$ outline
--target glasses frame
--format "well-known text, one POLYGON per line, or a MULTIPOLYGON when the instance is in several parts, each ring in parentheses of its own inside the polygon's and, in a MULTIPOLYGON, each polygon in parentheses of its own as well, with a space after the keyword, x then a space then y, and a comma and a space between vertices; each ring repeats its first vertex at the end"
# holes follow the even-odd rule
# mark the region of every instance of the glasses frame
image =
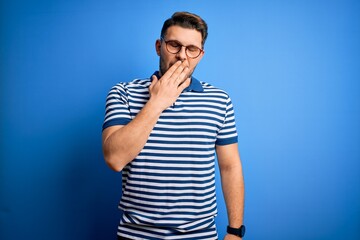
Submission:
POLYGON ((190 45, 186 46, 181 44, 181 43, 176 40, 165 40, 162 36, 160 39, 164 41, 166 46, 166 49, 169 53, 173 54, 177 54, 181 51, 184 46, 185 48, 185 50, 186 56, 192 59, 194 59, 198 58, 201 54, 202 52, 203 54, 204 50, 194 45, 190 45), (173 52, 169 51, 168 47, 168 43, 170 42, 174 42, 178 43, 181 47, 177 52, 173 52), (189 46, 194 47, 195 47, 200 50, 198 55, 195 57, 193 57, 189 56, 188 51, 188 47, 191 47, 189 46))

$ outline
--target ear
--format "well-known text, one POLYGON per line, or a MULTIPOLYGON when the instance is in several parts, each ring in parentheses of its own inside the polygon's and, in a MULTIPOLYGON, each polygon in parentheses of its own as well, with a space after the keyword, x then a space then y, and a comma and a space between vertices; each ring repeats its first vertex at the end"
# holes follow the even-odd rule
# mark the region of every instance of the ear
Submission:
POLYGON ((198 58, 198 62, 200 62, 200 61, 204 55, 205 53, 204 49, 198 58))
POLYGON ((161 40, 159 39, 157 39, 155 43, 155 48, 158 56, 160 56, 161 48, 161 40))

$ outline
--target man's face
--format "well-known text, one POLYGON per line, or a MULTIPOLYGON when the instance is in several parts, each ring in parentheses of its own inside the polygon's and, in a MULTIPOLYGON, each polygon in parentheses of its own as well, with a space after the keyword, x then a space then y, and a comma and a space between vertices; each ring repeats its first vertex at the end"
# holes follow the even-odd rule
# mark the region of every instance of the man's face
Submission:
POLYGON ((191 76, 196 66, 200 61, 204 53, 203 50, 197 58, 191 58, 186 55, 185 47, 181 48, 180 52, 174 54, 169 52, 166 47, 165 41, 175 40, 184 46, 191 46, 189 45, 195 46, 202 49, 202 38, 201 33, 193 29, 189 29, 178 26, 172 26, 167 29, 166 35, 164 36, 164 40, 160 40, 160 39, 156 41, 156 51, 160 59, 160 74, 161 76, 175 63, 179 60, 186 63, 189 68, 189 76, 191 76))

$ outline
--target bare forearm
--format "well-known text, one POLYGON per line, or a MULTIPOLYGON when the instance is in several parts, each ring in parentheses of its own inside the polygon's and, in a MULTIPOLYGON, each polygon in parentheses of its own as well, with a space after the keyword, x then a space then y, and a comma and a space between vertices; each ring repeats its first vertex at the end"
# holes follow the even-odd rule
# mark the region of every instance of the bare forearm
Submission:
POLYGON ((106 138, 103 141, 103 146, 104 156, 107 163, 110 167, 116 171, 121 171, 124 166, 135 158, 143 148, 161 113, 161 111, 153 107, 151 102, 149 101, 137 115, 133 120, 126 125, 118 129, 106 138))
POLYGON ((242 172, 241 163, 230 168, 221 169, 221 173, 222 185, 224 197, 226 203, 228 218, 229 226, 236 228, 239 228, 243 224, 244 206, 244 182, 242 172))
POLYGON ((237 143, 228 145, 216 147, 222 184, 222 188, 227 210, 229 226, 235 228, 239 228, 243 224, 244 206, 244 181, 242 171, 242 166, 238 149, 237 143))

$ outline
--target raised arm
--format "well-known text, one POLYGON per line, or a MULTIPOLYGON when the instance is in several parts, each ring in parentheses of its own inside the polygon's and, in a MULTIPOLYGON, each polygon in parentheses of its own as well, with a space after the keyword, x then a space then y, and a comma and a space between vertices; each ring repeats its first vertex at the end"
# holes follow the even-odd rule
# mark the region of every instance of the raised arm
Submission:
MULTIPOLYGON (((238 143, 231 144, 222 146, 216 146, 216 151, 218 159, 221 178, 222 188, 227 210, 228 218, 228 226, 235 228, 239 228, 243 224, 244 204, 244 181, 242 171, 242 167, 240 158, 238 150, 238 143)), ((239 240, 240 238, 234 235, 227 234, 224 239, 228 240, 232 239, 239 240)))
POLYGON ((150 98, 143 108, 132 121, 125 125, 112 126, 104 129, 102 136, 102 142, 104 158, 110 168, 116 171, 121 171, 126 164, 133 160, 140 152, 146 143, 150 134, 163 111, 176 101, 176 100, 184 89, 190 85, 190 78, 188 78, 189 70, 185 64, 178 61, 159 79, 154 75, 152 78, 152 82, 149 88, 150 98))

